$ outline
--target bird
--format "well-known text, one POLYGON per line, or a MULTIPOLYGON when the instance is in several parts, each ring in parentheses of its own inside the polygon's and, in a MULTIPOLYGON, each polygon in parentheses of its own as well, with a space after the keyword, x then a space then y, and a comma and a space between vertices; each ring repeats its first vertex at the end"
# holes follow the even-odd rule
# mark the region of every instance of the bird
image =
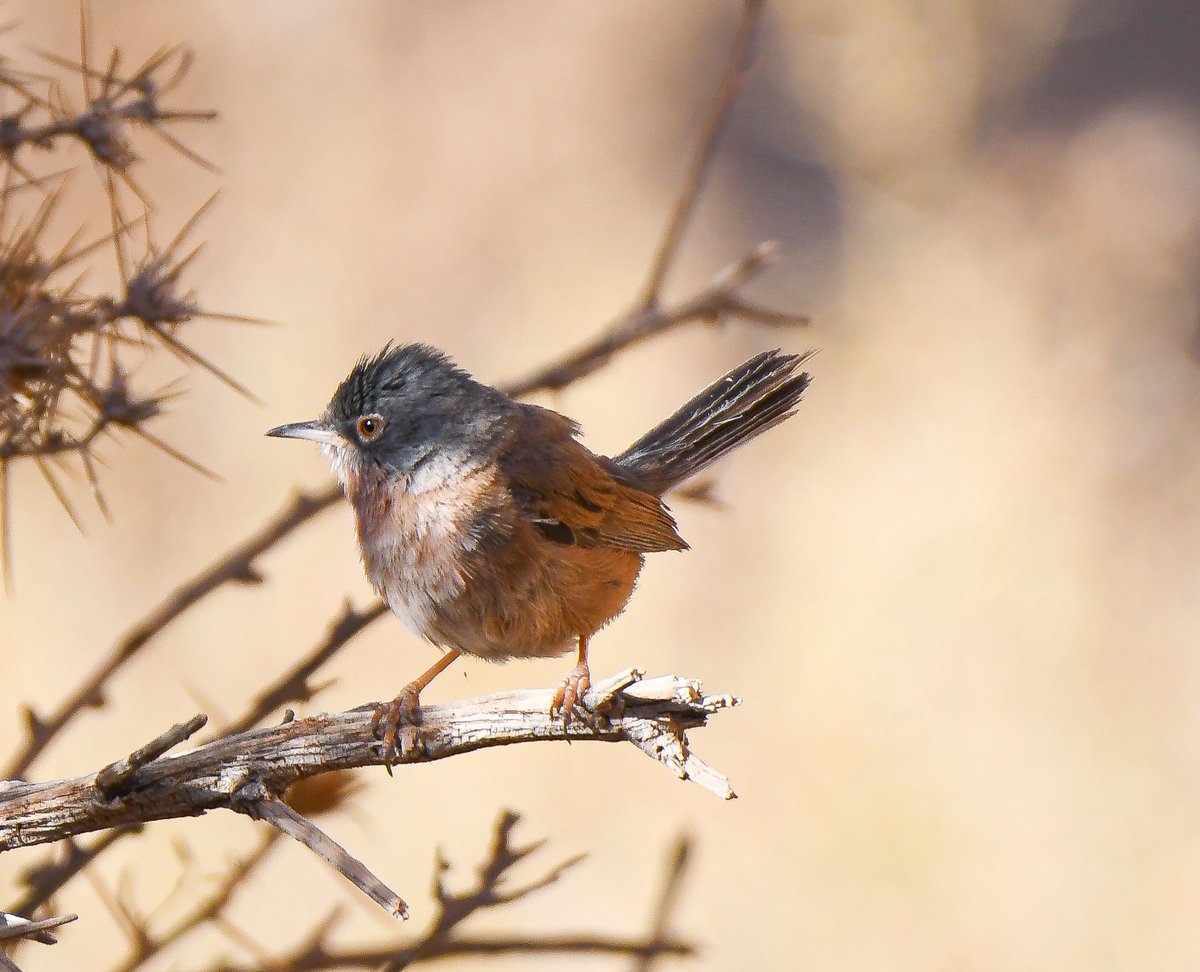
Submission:
POLYGON ((776 349, 757 354, 718 379, 615 457, 598 456, 579 441, 580 424, 554 410, 518 400, 475 379, 441 351, 423 343, 389 344, 358 361, 317 419, 272 427, 266 435, 319 442, 353 510, 360 553, 367 578, 394 614, 416 633, 445 651, 436 663, 373 713, 373 729, 383 741, 386 767, 416 741, 421 691, 462 654, 493 661, 558 656, 576 649, 576 665, 553 694, 550 713, 567 723, 590 686, 589 647, 591 636, 624 611, 647 553, 689 549, 663 496, 737 447, 791 417, 812 377, 799 367, 814 353, 788 354, 776 349))

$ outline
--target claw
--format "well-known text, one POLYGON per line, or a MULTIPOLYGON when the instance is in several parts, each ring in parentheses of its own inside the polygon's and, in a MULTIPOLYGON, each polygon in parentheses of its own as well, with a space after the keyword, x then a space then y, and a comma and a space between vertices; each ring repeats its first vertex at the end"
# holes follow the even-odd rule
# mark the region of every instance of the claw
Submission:
POLYGON ((373 712, 371 722, 374 734, 383 741, 384 764, 389 776, 393 775, 392 767, 406 753, 412 752, 416 746, 420 715, 419 693, 421 687, 415 682, 406 686, 397 697, 388 703, 381 703, 373 712))
POLYGON ((422 690, 439 674, 460 656, 457 650, 449 650, 429 670, 407 685, 396 698, 389 703, 380 704, 374 711, 371 721, 375 736, 382 739, 384 748, 384 764, 389 776, 393 775, 391 767, 406 754, 413 753, 416 749, 421 718, 419 697, 422 690))
POLYGON ((558 688, 553 696, 550 712, 552 719, 557 713, 561 712, 564 724, 564 728, 569 725, 573 717, 573 711, 577 703, 581 701, 590 687, 590 672, 587 662, 580 662, 558 688))

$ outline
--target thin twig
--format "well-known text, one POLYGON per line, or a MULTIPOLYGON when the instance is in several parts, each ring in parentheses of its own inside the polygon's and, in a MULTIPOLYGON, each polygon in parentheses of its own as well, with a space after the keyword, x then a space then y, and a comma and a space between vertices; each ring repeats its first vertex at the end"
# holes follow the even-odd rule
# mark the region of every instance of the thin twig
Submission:
POLYGON ((637 304, 640 309, 650 309, 659 302, 663 285, 678 252, 685 231, 696 206, 698 198, 732 107, 740 93, 749 65, 749 52, 766 0, 744 0, 741 17, 727 68, 708 111, 693 158, 686 175, 683 187, 670 216, 637 304))
POLYGON ((45 944, 55 944, 57 940, 55 936, 48 934, 49 930, 77 920, 79 915, 73 914, 33 921, 0 910, 0 941, 25 938, 45 944))
POLYGON ((138 934, 132 937, 132 951, 126 959, 111 972, 135 972, 164 950, 207 922, 216 920, 226 909, 236 892, 244 888, 249 878, 262 864, 283 835, 276 829, 265 833, 261 842, 249 855, 231 865, 214 891, 208 895, 185 916, 164 932, 155 934, 147 927, 141 927, 138 934))
POLYGON ((298 841, 325 861, 389 913, 406 920, 409 913, 407 904, 366 866, 318 827, 265 789, 259 798, 245 801, 241 810, 253 818, 266 821, 282 833, 298 841))
MULTIPOLYGON (((693 955, 694 948, 690 943, 663 935, 644 940, 598 935, 561 936, 533 934, 478 937, 464 936, 459 929, 475 914, 519 900, 550 886, 581 859, 579 855, 559 862, 534 879, 514 887, 510 885, 511 870, 543 847, 544 840, 515 846, 511 837, 520 819, 517 813, 506 809, 498 816, 487 857, 476 869, 476 880, 464 890, 456 891, 447 886, 443 876, 450 866, 438 853, 433 891, 438 909, 417 941, 345 948, 331 944, 339 915, 334 912, 288 953, 271 959, 254 939, 225 921, 222 925, 234 940, 253 954, 259 963, 254 968, 309 970, 364 968, 390 972, 451 956, 497 954, 589 954, 648 957, 693 955)), ((229 972, 243 967, 229 965, 218 967, 229 972)))
MULTIPOLYGON (((686 836, 680 836, 672 850, 665 880, 661 891, 650 931, 650 942, 665 944, 671 941, 669 934, 670 920, 683 884, 683 880, 691 853, 691 840, 686 836)), ((637 957, 631 967, 631 972, 650 972, 655 962, 663 953, 647 953, 637 957)))
POLYGON ((360 612, 349 604, 344 605, 342 614, 331 623, 328 634, 325 639, 268 687, 259 693, 242 716, 222 730, 222 735, 236 734, 250 729, 272 713, 293 702, 309 702, 324 685, 313 685, 310 681, 313 675, 364 629, 389 612, 386 604, 380 601, 360 612))
POLYGON ((546 935, 491 932, 484 936, 457 936, 439 946, 436 952, 420 955, 415 948, 386 945, 338 948, 321 946, 308 949, 296 955, 281 958, 276 965, 252 964, 217 964, 210 967, 208 972, 261 972, 265 968, 276 968, 290 972, 326 972, 330 970, 371 969, 403 969, 422 961, 469 956, 563 956, 670 957, 689 958, 696 954, 695 945, 678 939, 661 942, 617 935, 583 934, 546 935))
POLYGON ((193 735, 207 723, 207 715, 199 714, 186 723, 177 724, 128 756, 105 767, 96 774, 94 786, 99 796, 105 800, 112 800, 131 786, 138 771, 193 735))
POLYGON ((561 359, 505 387, 509 394, 521 396, 544 390, 558 390, 599 370, 617 353, 645 340, 686 324, 701 321, 720 324, 728 317, 739 317, 769 326, 799 326, 809 322, 807 316, 757 307, 740 296, 740 288, 769 265, 777 251, 777 244, 768 240, 723 269, 709 285, 690 297, 670 306, 655 305, 638 309, 615 320, 597 336, 561 359))
POLYGON ((115 828, 102 835, 84 848, 72 840, 65 841, 66 857, 62 862, 38 863, 21 879, 29 889, 25 897, 13 907, 18 913, 31 914, 47 904, 64 886, 110 847, 127 835, 140 832, 143 828, 140 823, 115 828))

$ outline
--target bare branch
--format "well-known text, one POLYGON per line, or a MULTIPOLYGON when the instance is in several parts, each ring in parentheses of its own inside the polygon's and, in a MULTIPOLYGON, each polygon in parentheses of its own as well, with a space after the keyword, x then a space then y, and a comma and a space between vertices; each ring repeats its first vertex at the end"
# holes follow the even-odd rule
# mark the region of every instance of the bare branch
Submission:
POLYGON ((134 824, 113 829, 82 848, 73 840, 65 841, 66 857, 60 862, 39 863, 26 873, 22 881, 29 889, 25 897, 14 906, 14 910, 21 913, 31 914, 47 904, 64 886, 94 860, 126 835, 142 831, 142 825, 134 824))
POLYGON ((204 898, 185 916, 164 932, 158 933, 151 931, 149 927, 139 926, 137 935, 133 936, 131 954, 112 972, 134 972, 145 965, 148 961, 204 923, 219 919, 238 890, 245 886, 250 875, 263 863, 282 835, 280 831, 268 831, 257 847, 246 857, 232 864, 222 877, 218 887, 204 898))
POLYGON ((505 391, 517 397, 544 390, 558 390, 602 368, 615 354, 643 341, 689 323, 699 322, 720 323, 732 316, 771 326, 799 326, 808 322, 807 316, 758 307, 741 296, 740 288, 769 265, 778 247, 768 240, 720 272, 707 287, 690 297, 670 306, 656 304, 638 308, 614 320, 594 338, 556 362, 506 386, 505 391))
POLYGON ((207 723, 207 715, 199 714, 186 723, 177 724, 127 757, 110 764, 97 773, 94 784, 97 792, 103 800, 112 800, 130 787, 137 772, 191 736, 207 723))
POLYGON ((409 913, 407 904, 366 866, 311 822, 268 791, 258 800, 246 803, 243 810, 248 816, 268 822, 280 832, 297 840, 328 863, 384 909, 395 916, 406 919, 409 913))
POLYGON ((652 308, 659 302, 663 284, 679 249, 682 238, 693 212, 723 129, 742 86, 749 64, 749 52, 766 0, 744 0, 741 18, 728 65, 709 110, 695 153, 646 280, 637 306, 642 309, 652 308))
MULTIPOLYGON (((520 817, 509 809, 500 812, 487 858, 476 868, 476 880, 461 892, 448 889, 442 875, 451 867, 438 853, 434 893, 439 908, 418 940, 405 943, 396 942, 346 948, 330 944, 338 916, 336 911, 319 925, 289 953, 270 959, 252 938, 226 921, 221 924, 231 938, 256 956, 258 968, 275 968, 293 970, 370 969, 387 972, 458 955, 525 954, 529 955, 570 954, 610 955, 652 959, 667 955, 688 956, 694 953, 692 944, 660 933, 647 940, 598 935, 557 936, 553 935, 489 935, 485 938, 464 936, 459 929, 474 915, 528 896, 554 883, 580 856, 555 864, 539 877, 516 888, 507 886, 512 868, 545 846, 542 840, 515 846, 511 839, 520 817)), ((241 966, 227 965, 217 967, 225 972, 240 971, 241 966)), ((674 884, 675 877, 668 877, 668 884, 674 884)))
MULTIPOLYGON (((683 879, 691 853, 691 840, 686 836, 681 836, 673 849, 651 929, 651 942, 666 945, 670 940, 668 932, 671 915, 682 887, 683 879)), ((664 953, 648 953, 636 957, 630 972, 649 972, 657 959, 664 953)))
POLYGON ((660 942, 616 935, 582 934, 548 935, 490 933, 485 936, 456 936, 446 942, 434 953, 421 956, 412 947, 381 945, 338 949, 322 946, 280 959, 275 966, 256 963, 250 965, 222 964, 211 966, 208 972, 260 972, 265 968, 286 969, 290 972, 323 972, 340 969, 404 969, 420 961, 453 957, 515 955, 530 956, 588 956, 607 955, 637 958, 669 956, 685 959, 696 955, 696 947, 689 942, 677 939, 660 942))
POLYGON ((379 601, 361 612, 349 604, 345 605, 341 615, 331 623, 327 637, 314 649, 268 687, 262 690, 241 717, 228 727, 223 734, 240 732, 250 729, 272 713, 293 702, 309 702, 324 685, 313 685, 310 681, 313 675, 364 629, 389 612, 386 603, 379 601))
POLYGON ((27 938, 45 944, 55 944, 58 940, 52 935, 48 934, 48 930, 78 920, 78 915, 72 914, 35 921, 31 921, 20 916, 0 911, 0 941, 22 938, 27 938))
MULTIPOLYGON (((100 829, 228 809, 261 817, 264 799, 282 794, 293 782, 323 773, 386 763, 382 743, 374 737, 371 722, 374 704, 346 712, 320 715, 221 738, 183 755, 149 761, 127 780, 118 800, 106 800, 96 791, 96 774, 37 784, 13 782, 0 785, 0 851, 60 840, 100 829)), ((696 681, 675 676, 662 676, 641 682, 638 672, 629 670, 599 683, 585 696, 585 717, 566 725, 549 715, 552 690, 529 690, 423 707, 419 745, 403 755, 401 763, 429 762, 488 747, 549 740, 631 742, 682 779, 689 779, 726 800, 735 796, 726 778, 702 762, 689 748, 685 731, 705 725, 710 715, 738 702, 731 696, 705 696, 696 681)))

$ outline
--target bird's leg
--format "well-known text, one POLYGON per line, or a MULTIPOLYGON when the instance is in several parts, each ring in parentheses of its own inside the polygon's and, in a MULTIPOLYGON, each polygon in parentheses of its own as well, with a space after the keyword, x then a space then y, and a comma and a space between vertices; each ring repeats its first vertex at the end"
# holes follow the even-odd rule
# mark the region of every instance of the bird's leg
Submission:
POLYGON ((561 710, 565 726, 570 723, 575 704, 581 700, 590 687, 590 674, 588 662, 588 636, 580 635, 578 639, 578 658, 576 666, 555 692, 552 702, 550 713, 552 717, 561 710))
POLYGON ((389 703, 381 703, 372 714, 372 726, 376 736, 383 738, 385 766, 390 776, 392 765, 403 753, 413 751, 417 740, 417 727, 420 722, 420 694, 428 685, 435 678, 459 657, 460 652, 450 649, 423 674, 404 687, 397 697, 389 703), (396 741, 404 727, 399 749, 396 741))

